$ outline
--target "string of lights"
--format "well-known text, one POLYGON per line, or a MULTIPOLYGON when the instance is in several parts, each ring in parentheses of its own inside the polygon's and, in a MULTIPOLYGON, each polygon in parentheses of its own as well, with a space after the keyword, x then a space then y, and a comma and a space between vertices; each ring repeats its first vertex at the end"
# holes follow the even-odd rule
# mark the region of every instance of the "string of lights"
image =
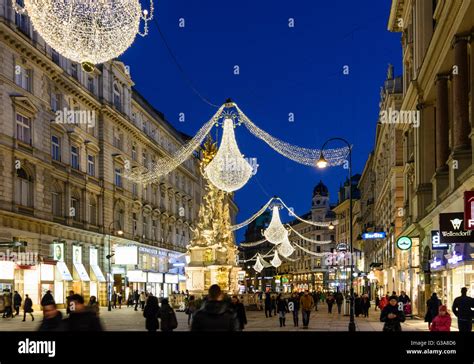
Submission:
POLYGON ((288 211, 290 214, 300 221, 310 225, 321 227, 328 227, 332 225, 337 225, 339 220, 335 220, 326 222, 319 222, 311 221, 303 219, 294 213, 292 209, 291 209, 279 198, 277 198, 288 211))
POLYGON ((333 242, 332 240, 323 241, 319 241, 308 238, 302 235, 297 231, 290 225, 287 224, 286 226, 299 237, 304 240, 314 244, 324 245, 329 244, 333 242))
POLYGON ((325 253, 316 253, 302 247, 295 242, 293 242, 294 245, 303 251, 311 255, 321 257, 325 255, 325 253))
POLYGON ((266 239, 262 239, 262 240, 250 243, 241 243, 240 246, 243 247, 252 247, 260 245, 266 242, 267 241, 266 239))
MULTIPOLYGON (((264 212, 265 212, 273 200, 273 198, 271 198, 262 208, 249 218, 246 220, 238 224, 234 225, 231 226, 231 231, 235 231, 245 226, 246 226, 252 222, 264 212)), ((262 240, 265 241, 266 239, 262 240)))

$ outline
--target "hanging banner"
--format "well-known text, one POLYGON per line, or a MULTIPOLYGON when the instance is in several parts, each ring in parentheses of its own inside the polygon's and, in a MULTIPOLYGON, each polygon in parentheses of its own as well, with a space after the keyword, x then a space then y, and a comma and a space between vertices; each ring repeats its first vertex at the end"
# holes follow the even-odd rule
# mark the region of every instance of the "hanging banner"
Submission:
POLYGON ((466 230, 474 230, 474 191, 465 191, 464 194, 464 225, 466 230))

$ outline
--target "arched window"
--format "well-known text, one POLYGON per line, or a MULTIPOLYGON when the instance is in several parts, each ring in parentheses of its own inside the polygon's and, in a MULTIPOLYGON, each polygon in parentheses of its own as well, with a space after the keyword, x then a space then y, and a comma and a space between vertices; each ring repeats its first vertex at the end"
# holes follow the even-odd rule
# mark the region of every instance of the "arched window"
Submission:
POLYGON ((125 230, 125 205, 123 201, 119 200, 118 199, 115 203, 114 210, 114 220, 115 224, 113 224, 115 229, 118 229, 125 230))
POLYGON ((63 193, 61 188, 57 183, 53 183, 51 195, 52 195, 52 212, 53 216, 58 217, 63 217, 63 203, 62 205, 63 197, 63 193))
POLYGON ((19 205, 30 207, 33 207, 33 179, 31 175, 27 173, 25 169, 21 168, 18 169, 16 174, 15 193, 15 202, 19 205))
POLYGON ((121 111, 122 110, 121 95, 121 90, 117 83, 114 83, 113 88, 113 103, 116 108, 121 111))
POLYGON ((97 198, 93 195, 91 195, 89 199, 88 214, 89 212, 89 223, 92 225, 97 226, 98 224, 98 217, 97 198))
POLYGON ((72 194, 70 203, 70 207, 69 216, 73 218, 73 220, 77 222, 81 222, 81 196, 79 191, 76 190, 72 192, 72 194))

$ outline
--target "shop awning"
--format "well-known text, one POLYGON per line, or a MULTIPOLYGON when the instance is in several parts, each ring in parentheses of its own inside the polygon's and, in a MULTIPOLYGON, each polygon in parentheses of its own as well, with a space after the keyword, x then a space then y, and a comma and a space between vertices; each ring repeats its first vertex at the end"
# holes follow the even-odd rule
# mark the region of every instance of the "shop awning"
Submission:
POLYGON ((147 281, 147 273, 141 270, 129 270, 127 273, 127 277, 129 282, 144 283, 148 282, 147 281))
POLYGON ((74 267, 79 276, 81 281, 89 282, 90 280, 90 278, 83 264, 81 263, 74 263, 74 267))
POLYGON ((102 282, 106 282, 106 280, 99 266, 97 265, 91 265, 92 270, 97 280, 97 281, 102 282))
POLYGON ((60 280, 67 281, 72 281, 73 279, 71 274, 67 266, 64 262, 58 261, 56 265, 57 271, 60 277, 60 280))
POLYGON ((148 272, 148 282, 153 283, 163 283, 164 279, 163 278, 163 273, 160 273, 148 272))

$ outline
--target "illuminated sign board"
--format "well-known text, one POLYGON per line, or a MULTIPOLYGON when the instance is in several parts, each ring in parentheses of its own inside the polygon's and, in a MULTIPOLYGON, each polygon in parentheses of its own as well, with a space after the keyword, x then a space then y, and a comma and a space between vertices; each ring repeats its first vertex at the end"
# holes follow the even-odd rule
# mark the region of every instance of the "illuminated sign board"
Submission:
POLYGON ((440 241, 440 232, 437 230, 432 230, 431 232, 431 236, 432 250, 443 250, 448 249, 448 244, 441 244, 440 241))
POLYGON ((440 243, 469 243, 474 242, 474 237, 473 230, 465 230, 464 225, 464 215, 463 211, 458 213, 445 213, 439 214, 440 238, 440 243))
POLYGON ((412 246, 412 239, 406 236, 401 236, 403 237, 398 238, 396 243, 397 247, 401 250, 409 250, 412 246))
POLYGON ((371 239, 382 239, 386 238, 386 233, 384 232, 369 232, 367 233, 363 233, 362 235, 362 239, 366 240, 371 239))

